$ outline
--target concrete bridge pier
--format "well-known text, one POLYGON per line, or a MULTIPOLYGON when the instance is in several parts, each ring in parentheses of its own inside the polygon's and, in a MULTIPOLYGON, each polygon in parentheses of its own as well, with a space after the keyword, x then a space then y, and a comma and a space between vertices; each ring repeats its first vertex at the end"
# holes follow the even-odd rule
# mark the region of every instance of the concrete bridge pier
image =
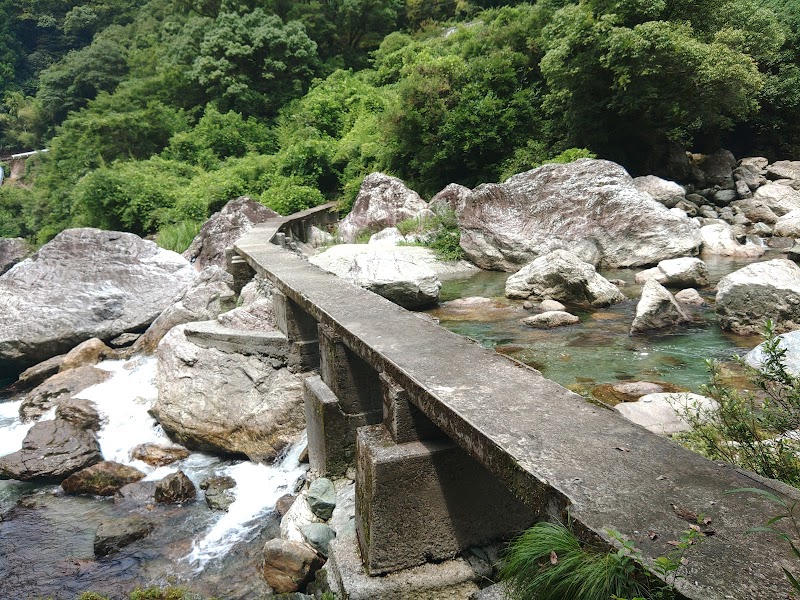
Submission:
POLYGON ((294 372, 307 372, 319 367, 319 343, 316 320, 297 303, 276 288, 273 292, 273 304, 277 328, 286 335, 289 343, 289 352, 287 362, 287 368, 294 372))

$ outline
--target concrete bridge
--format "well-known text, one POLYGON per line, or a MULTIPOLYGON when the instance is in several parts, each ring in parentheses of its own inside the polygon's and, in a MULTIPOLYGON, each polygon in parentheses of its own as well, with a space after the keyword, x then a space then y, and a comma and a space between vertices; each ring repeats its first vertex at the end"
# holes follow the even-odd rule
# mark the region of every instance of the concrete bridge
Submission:
POLYGON ((792 562, 784 545, 769 536, 745 534, 777 513, 775 506, 754 495, 724 494, 731 489, 758 486, 782 494, 794 493, 784 486, 703 458, 622 418, 615 412, 592 404, 532 370, 317 268, 285 247, 293 239, 302 241, 306 225, 319 219, 332 219, 329 206, 258 225, 237 243, 228 261, 236 279, 242 283, 256 272, 275 284, 274 302, 279 326, 289 339, 291 368, 308 374, 304 384, 311 468, 321 474, 335 475, 356 464, 356 530, 364 572, 372 577, 450 558, 467 548, 508 537, 537 520, 568 516, 583 536, 615 545, 608 530, 616 530, 642 550, 645 566, 668 551, 690 524, 676 513, 676 508, 710 517, 713 533, 688 551, 685 575, 676 585, 686 599, 787 599, 789 588, 780 567, 800 572, 800 561, 792 562))

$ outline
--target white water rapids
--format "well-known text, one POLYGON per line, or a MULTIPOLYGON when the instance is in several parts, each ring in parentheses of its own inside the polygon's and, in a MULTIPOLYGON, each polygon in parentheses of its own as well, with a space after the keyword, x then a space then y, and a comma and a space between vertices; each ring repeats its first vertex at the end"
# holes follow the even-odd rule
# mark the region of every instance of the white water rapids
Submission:
MULTIPOLYGON (((154 468, 141 461, 130 459, 132 447, 144 443, 172 444, 170 440, 148 411, 157 399, 158 392, 155 383, 156 358, 139 356, 128 360, 105 361, 96 366, 112 373, 112 377, 79 393, 76 397, 93 401, 103 421, 98 437, 104 459, 134 466, 147 474, 146 480, 157 480, 180 469, 198 486, 203 479, 217 475, 228 475, 236 481, 235 500, 227 512, 214 513, 216 518, 205 533, 194 540, 192 551, 182 559, 189 562, 195 571, 200 571, 210 562, 223 557, 238 543, 248 541, 260 528, 259 518, 274 508, 276 501, 281 495, 293 491, 296 483, 308 467, 299 463, 299 456, 305 444, 305 436, 290 447, 283 457, 272 466, 243 461, 227 461, 201 453, 193 453, 188 458, 164 467, 154 468)), ((18 413, 21 401, 0 403, 0 456, 19 450, 23 439, 32 424, 21 424, 18 413)), ((52 410, 41 419, 53 418, 52 410)))

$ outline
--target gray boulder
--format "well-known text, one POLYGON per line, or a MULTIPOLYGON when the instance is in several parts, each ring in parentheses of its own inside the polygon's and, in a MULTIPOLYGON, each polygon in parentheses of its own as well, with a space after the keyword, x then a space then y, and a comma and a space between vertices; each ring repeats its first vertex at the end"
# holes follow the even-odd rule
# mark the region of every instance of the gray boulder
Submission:
POLYGON ((689 288, 678 291, 674 296, 678 303, 693 306, 706 306, 707 304, 697 290, 693 288, 689 288))
POLYGON ((634 334, 675 326, 686 323, 690 320, 670 292, 654 279, 648 279, 643 287, 641 297, 637 305, 636 312, 630 332, 634 334))
POLYGON ((625 418, 644 427, 654 433, 661 435, 670 435, 692 429, 685 417, 690 415, 695 418, 704 419, 706 414, 716 409, 718 405, 713 399, 693 393, 654 393, 643 396, 634 402, 625 402, 615 405, 614 409, 621 413, 625 418))
POLYGON ((311 523, 301 526, 300 528, 304 541, 322 556, 327 557, 330 542, 336 537, 336 534, 329 525, 322 523, 311 523))
MULTIPOLYGON (((796 376, 800 375, 800 329, 779 335, 779 346, 786 351, 783 358, 783 365, 788 372, 796 376)), ((757 369, 761 368, 765 359, 764 343, 757 346, 746 355, 744 359, 745 363, 753 368, 757 369)))
POLYGON ((704 262, 698 258, 692 257, 684 257, 682 258, 670 259, 659 262, 656 267, 636 274, 635 279, 637 283, 643 283, 649 279, 654 279, 659 283, 665 286, 678 287, 684 287, 695 286, 702 287, 710 284, 709 272, 704 262))
POLYGON ((794 262, 784 259, 776 259, 769 261, 751 264, 722 278, 717 286, 716 309, 720 325, 724 329, 728 329, 740 334, 761 334, 766 319, 771 319, 779 333, 800 329, 800 268, 794 262))
POLYGON ((326 520, 330 519, 337 502, 337 494, 333 482, 329 479, 321 477, 314 480, 310 485, 307 496, 307 500, 309 507, 314 514, 321 519, 326 520))
POLYGON ((0 372, 17 372, 53 356, 66 352, 85 340, 95 337, 105 340, 111 339, 127 331, 144 329, 171 303, 173 299, 196 275, 186 260, 176 253, 165 250, 132 234, 92 229, 73 229, 62 232, 30 258, 23 261, 0 277, 0 372))
POLYGON ((212 264, 205 267, 194 280, 190 283, 173 304, 164 310, 134 345, 134 350, 138 352, 153 353, 160 341, 169 330, 178 325, 195 321, 203 321, 216 318, 219 314, 234 308, 236 297, 233 287, 233 276, 221 267, 212 264))
POLYGON ((435 214, 445 214, 450 211, 459 212, 463 207, 467 197, 471 191, 469 188, 455 183, 450 183, 430 200, 429 207, 435 214))
POLYGON ((620 165, 604 160, 581 159, 570 164, 551 164, 514 176, 502 184, 481 185, 470 194, 458 216, 461 230, 461 246, 470 260, 483 269, 514 271, 538 257, 557 249, 567 249, 586 262, 612 267, 622 267, 652 264, 664 259, 696 253, 701 240, 697 226, 684 215, 677 215, 634 186, 632 179, 620 165))
POLYGON ((775 180, 785 179, 794 180, 800 179, 800 161, 781 160, 767 166, 766 170, 768 178, 775 180))
MULTIPOLYGON (((156 383, 160 394, 151 411, 170 436, 188 448, 230 455, 247 455, 251 460, 264 461, 272 460, 305 426, 303 398, 300 379, 284 368, 274 368, 275 356, 270 356, 267 342, 261 337, 244 336, 245 340, 239 344, 231 334, 223 349, 217 348, 215 340, 187 339, 183 332, 188 325, 181 325, 171 330, 159 345, 156 383)), ((286 350, 284 337, 283 347, 284 359, 286 350)))
POLYGON ((417 216, 420 211, 427 209, 427 204, 417 193, 410 189, 398 178, 375 172, 365 176, 351 211, 339 224, 339 236, 344 242, 352 243, 362 231, 375 231, 394 226, 399 222, 417 216))
POLYGON ((73 473, 99 462, 102 460, 99 444, 93 432, 84 430, 62 419, 37 422, 29 431, 23 441, 21 450, 0 458, 0 479, 12 479, 45 483, 59 483, 73 473))
POLYGON ((409 309, 418 309, 438 303, 441 283, 433 270, 426 266, 407 259, 403 253, 389 251, 385 252, 358 255, 346 276, 351 282, 386 298, 399 305, 409 309))
POLYGON ((796 238, 800 237, 800 209, 796 209, 780 217, 777 221, 773 230, 773 234, 778 236, 796 238))
POLYGON ((700 230, 703 239, 702 252, 705 255, 714 255, 734 257, 740 258, 745 257, 758 257, 763 255, 767 249, 762 246, 753 244, 749 242, 745 244, 740 244, 737 240, 732 229, 729 225, 718 223, 704 226, 700 230))
POLYGON ((706 184, 710 186, 718 186, 725 189, 733 189, 733 170, 736 166, 737 162, 731 151, 722 149, 704 158, 700 166, 706 177, 706 184))
POLYGON ((638 190, 649 194, 653 199, 669 208, 673 208, 679 201, 686 199, 686 194, 684 188, 680 185, 674 182, 663 179, 654 175, 640 176, 633 179, 633 184, 638 190))
POLYGON ((28 242, 21 238, 0 238, 0 275, 11 269, 14 265, 23 260, 33 253, 33 250, 28 242))
POLYGON ((226 266, 225 249, 229 247, 257 224, 280 216, 276 212, 246 196, 242 196, 227 203, 223 208, 208 219, 183 255, 188 261, 192 263, 197 271, 201 271, 211 264, 224 269, 226 266))
POLYGON ((100 429, 101 418, 94 403, 90 400, 82 399, 71 398, 59 401, 56 407, 56 418, 65 420, 82 429, 96 431, 100 429))
POLYGON ((58 373, 51 377, 28 393, 20 406, 19 412, 23 422, 38 418, 60 402, 70 399, 83 390, 91 386, 104 382, 110 378, 110 372, 90 366, 83 366, 58 373))
POLYGON ((596 272, 592 265, 584 262, 567 250, 556 250, 548 254, 540 257, 507 278, 505 293, 507 297, 520 299, 533 298, 542 299, 549 298, 571 305, 601 307, 621 302, 625 298, 618 288, 596 272))

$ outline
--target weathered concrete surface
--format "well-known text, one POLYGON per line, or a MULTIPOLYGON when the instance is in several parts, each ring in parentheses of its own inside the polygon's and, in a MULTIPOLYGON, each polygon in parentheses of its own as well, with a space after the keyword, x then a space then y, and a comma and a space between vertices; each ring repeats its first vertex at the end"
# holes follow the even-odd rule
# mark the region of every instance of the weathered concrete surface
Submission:
POLYGON ((411 314, 392 303, 342 281, 268 242, 281 222, 254 228, 235 245, 253 268, 270 280, 314 319, 334 329, 349 346, 408 390, 412 402, 452 439, 533 507, 546 502, 556 508, 570 506, 571 518, 609 542, 608 528, 616 529, 635 543, 648 563, 671 549, 667 542, 678 538, 688 525, 673 512, 671 503, 711 517, 717 534, 692 549, 685 578, 677 580, 678 589, 690 599, 784 599, 789 589, 780 567, 794 568, 784 549, 766 536, 746 535, 746 529, 763 524, 765 515, 774 514, 774 505, 759 498, 724 494, 730 489, 760 485, 754 479, 731 468, 706 460, 629 422, 616 413, 594 405, 539 374, 411 314), (651 530, 659 535, 654 541, 647 535, 651 530))
POLYGON ((388 432, 382 425, 358 429, 356 476, 356 528, 365 568, 370 575, 378 575, 452 557, 468 547, 484 545, 510 537, 534 523, 534 511, 512 496, 490 473, 450 440, 415 442, 395 444, 388 432))

